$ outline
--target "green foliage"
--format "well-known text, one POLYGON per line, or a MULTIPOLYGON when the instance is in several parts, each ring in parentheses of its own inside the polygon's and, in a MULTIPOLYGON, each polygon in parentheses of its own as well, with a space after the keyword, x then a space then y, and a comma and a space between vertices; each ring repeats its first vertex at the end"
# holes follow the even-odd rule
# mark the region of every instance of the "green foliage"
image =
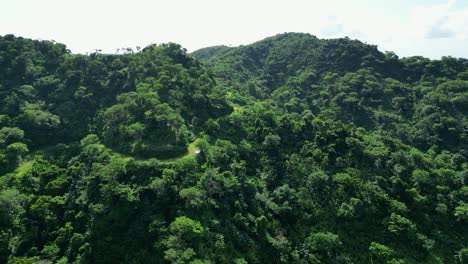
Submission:
POLYGON ((371 242, 371 244, 369 247, 369 251, 371 255, 372 261, 372 263, 385 263, 389 260, 391 259, 394 254, 394 250, 384 245, 375 242, 371 242))
POLYGON ((408 219, 404 217, 394 213, 392 213, 390 217, 388 229, 389 231, 390 232, 396 235, 400 235, 410 233, 415 231, 415 225, 408 219))
POLYGON ((314 233, 310 235, 307 239, 308 247, 312 253, 310 257, 310 261, 315 262, 332 262, 336 261, 337 257, 336 255, 338 251, 339 247, 341 243, 337 235, 332 233, 326 232, 317 232, 319 233, 314 233))
POLYGON ((399 58, 392 52, 382 53, 374 46, 346 38, 322 40, 308 34, 288 33, 236 48, 220 46, 202 49, 191 54, 176 44, 151 45, 141 50, 118 55, 94 53, 88 55, 70 54, 64 45, 46 41, 36 41, 10 35, 0 36, 0 263, 466 263, 468 259, 468 186, 468 100, 468 60, 449 57, 434 60, 418 57, 399 58))
POLYGON ((201 262, 198 260, 192 260, 196 255, 195 250, 191 247, 198 247, 197 238, 203 234, 203 228, 200 223, 189 218, 184 216, 178 217, 170 224, 169 229, 171 234, 163 243, 168 249, 164 252, 165 254, 164 258, 169 261, 175 263, 185 263, 189 262, 197 263, 201 262))
POLYGON ((0 146, 4 147, 5 146, 14 142, 18 142, 23 140, 24 136, 24 131, 16 127, 12 128, 8 127, 5 126, 0 129, 0 146))
POLYGON ((172 234, 184 237, 186 240, 190 240, 197 236, 201 235, 203 232, 203 228, 200 223, 189 218, 184 216, 180 217, 178 217, 170 224, 169 229, 172 234))

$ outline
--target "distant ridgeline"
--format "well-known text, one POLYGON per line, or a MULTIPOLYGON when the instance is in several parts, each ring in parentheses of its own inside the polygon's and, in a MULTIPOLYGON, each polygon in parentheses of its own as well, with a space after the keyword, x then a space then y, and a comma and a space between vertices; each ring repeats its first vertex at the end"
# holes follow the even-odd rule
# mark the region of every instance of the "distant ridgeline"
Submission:
POLYGON ((48 41, 37 41, 9 35, 0 36, 0 263, 396 263, 468 263, 468 60, 448 57, 433 61, 423 57, 400 58, 392 52, 382 53, 374 46, 346 38, 322 40, 308 34, 288 33, 268 38, 250 45, 237 47, 215 46, 188 53, 177 44, 151 45, 140 51, 117 55, 96 53, 87 55, 71 54, 64 45, 48 41))

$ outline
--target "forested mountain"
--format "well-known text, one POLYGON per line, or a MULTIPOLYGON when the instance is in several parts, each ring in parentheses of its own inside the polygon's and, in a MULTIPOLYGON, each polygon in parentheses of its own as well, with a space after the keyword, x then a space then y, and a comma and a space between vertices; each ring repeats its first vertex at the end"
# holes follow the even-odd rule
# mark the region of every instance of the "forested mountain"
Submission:
POLYGON ((72 54, 61 44, 6 35, 0 37, 0 263, 468 263, 468 60, 448 57, 433 61, 422 57, 399 58, 392 52, 382 53, 374 46, 350 39, 319 39, 309 34, 287 33, 235 48, 222 46, 201 49, 190 54, 177 44, 152 45, 135 52, 129 49, 125 54, 72 54))

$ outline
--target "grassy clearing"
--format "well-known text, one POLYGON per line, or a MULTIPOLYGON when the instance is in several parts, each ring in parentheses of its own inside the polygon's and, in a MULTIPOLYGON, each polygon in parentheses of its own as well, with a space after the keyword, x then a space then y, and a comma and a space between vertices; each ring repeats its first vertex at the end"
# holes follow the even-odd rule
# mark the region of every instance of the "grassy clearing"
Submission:
POLYGON ((22 163, 15 171, 16 175, 21 176, 25 173, 32 167, 33 163, 33 158, 31 158, 31 159, 22 163))
MULTIPOLYGON (((188 145, 187 149, 187 153, 181 156, 167 159, 160 159, 159 161, 163 163, 170 163, 175 162, 181 159, 190 158, 194 158, 197 154, 195 153, 197 149, 197 145, 199 141, 199 139, 195 139, 193 142, 188 145)), ((34 161, 35 153, 32 153, 27 156, 26 156, 24 160, 18 167, 15 171, 16 175, 21 176, 29 170, 32 166, 34 161)), ((126 160, 134 159, 139 160, 145 160, 143 159, 137 158, 122 154, 112 150, 112 154, 126 160)))
POLYGON ((192 142, 192 143, 188 145, 188 148, 187 153, 182 156, 168 159, 165 159, 159 160, 164 163, 169 163, 174 162, 181 159, 188 158, 194 158, 196 155, 195 151, 198 149, 197 146, 199 139, 197 139, 192 142))
MULTIPOLYGON (((189 158, 194 158, 197 154, 195 153, 197 149, 197 145, 199 141, 199 139, 195 140, 187 146, 187 151, 185 154, 178 157, 171 158, 165 159, 157 159, 162 163, 166 163, 166 164, 175 162, 182 159, 189 158)), ((148 160, 143 158, 134 157, 116 152, 117 151, 112 151, 113 155, 115 155, 125 159, 133 159, 141 161, 148 160)))

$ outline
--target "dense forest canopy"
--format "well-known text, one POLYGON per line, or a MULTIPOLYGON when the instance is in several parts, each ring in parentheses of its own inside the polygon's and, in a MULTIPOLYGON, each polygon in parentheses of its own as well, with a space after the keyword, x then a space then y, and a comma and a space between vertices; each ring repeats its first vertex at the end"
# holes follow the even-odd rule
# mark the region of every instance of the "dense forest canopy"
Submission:
POLYGON ((468 60, 449 56, 436 61, 421 57, 400 58, 392 52, 383 53, 374 46, 350 39, 319 39, 309 34, 285 33, 241 47, 214 46, 189 53, 177 44, 151 45, 137 52, 129 50, 123 54, 73 54, 62 44, 49 41, 38 41, 10 35, 0 36, 0 263, 468 263, 468 60))

